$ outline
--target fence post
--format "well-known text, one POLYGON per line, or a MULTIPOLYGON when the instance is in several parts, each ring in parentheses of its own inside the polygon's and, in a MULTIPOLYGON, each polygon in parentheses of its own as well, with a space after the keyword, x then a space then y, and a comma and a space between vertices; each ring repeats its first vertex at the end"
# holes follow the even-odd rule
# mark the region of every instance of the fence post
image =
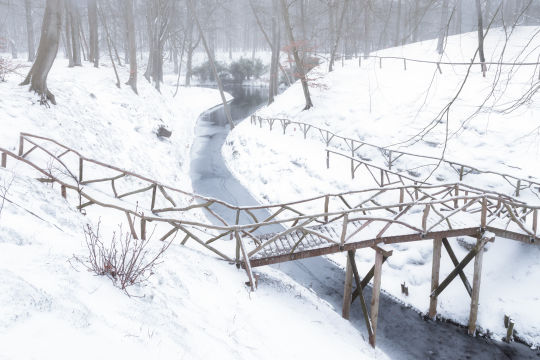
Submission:
POLYGON ((79 182, 81 183, 83 180, 83 159, 81 156, 79 159, 79 182))
POLYGON ((328 150, 326 150, 326 164, 328 170, 330 166, 330 151, 328 150))
POLYGON ((23 155, 24 147, 24 138, 21 134, 19 140, 19 150, 18 155, 21 156, 23 155))

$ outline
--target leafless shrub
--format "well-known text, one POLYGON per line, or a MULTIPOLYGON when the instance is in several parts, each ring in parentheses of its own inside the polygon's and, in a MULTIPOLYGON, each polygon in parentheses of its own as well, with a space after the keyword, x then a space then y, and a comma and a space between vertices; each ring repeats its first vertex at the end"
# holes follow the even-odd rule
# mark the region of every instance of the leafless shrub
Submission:
POLYGON ((11 61, 6 58, 0 57, 0 82, 5 82, 6 80, 6 75, 9 73, 17 73, 16 70, 21 66, 15 64, 11 61))
POLYGON ((0 220, 2 214, 3 208, 6 201, 6 197, 9 190, 14 180, 13 176, 11 179, 5 179, 1 185, 0 183, 0 220))
POLYGON ((100 234, 100 227, 101 223, 99 222, 96 228, 88 223, 84 230, 86 243, 89 253, 87 257, 81 258, 74 256, 74 258, 90 271, 100 276, 106 276, 111 279, 115 286, 127 292, 126 288, 133 285, 143 285, 153 273, 156 266, 161 263, 159 260, 163 254, 168 248, 174 239, 163 245, 159 250, 153 252, 147 247, 151 239, 139 239, 135 238, 128 232, 124 234, 120 225, 118 233, 114 232, 110 243, 104 243, 100 234))

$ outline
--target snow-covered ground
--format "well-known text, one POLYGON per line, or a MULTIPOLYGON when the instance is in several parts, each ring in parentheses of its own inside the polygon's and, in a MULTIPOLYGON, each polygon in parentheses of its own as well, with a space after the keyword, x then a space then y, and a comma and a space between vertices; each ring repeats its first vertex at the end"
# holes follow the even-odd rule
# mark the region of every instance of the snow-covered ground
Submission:
MULTIPOLYGON (((278 271, 268 269, 262 270, 258 291, 251 294, 245 284, 245 272, 202 251, 175 243, 170 247, 147 285, 130 289, 131 297, 112 285, 109 279, 95 276, 72 258, 87 256, 83 225, 99 222, 94 210, 84 217, 64 200, 57 189, 19 174, 12 160, 8 160, 10 170, 0 169, 0 195, 7 191, 0 218, 0 359, 94 359, 98 358, 169 359, 175 358, 196 359, 221 358, 227 359, 328 358, 332 356, 362 358, 387 358, 379 351, 372 350, 359 333, 328 304, 278 271)), ((198 114, 220 102, 217 91, 198 88, 182 88, 176 99, 171 96, 174 89, 165 85, 160 96, 143 78, 139 82, 139 97, 126 86, 116 89, 113 70, 104 64, 99 70, 87 65, 69 70, 65 61, 58 58, 49 76, 49 88, 55 94, 58 105, 47 108, 38 104, 36 95, 17 85, 21 78, 10 74, 6 83, 0 83, 0 146, 16 151, 19 132, 28 132, 53 138, 78 150, 85 155, 187 190, 191 188, 189 176, 189 151, 198 114), (171 139, 158 139, 154 131, 163 123, 173 132, 171 139)), ((107 214, 102 220, 114 224, 125 222, 125 218, 107 214)), ((121 79, 127 79, 127 69, 120 68, 121 79)), ((104 239, 110 238, 109 228, 105 227, 104 239)), ((150 242, 155 251, 162 244, 150 242)))
MULTIPOLYGON (((259 112, 260 116, 279 117, 312 124, 350 138, 356 138, 373 144, 425 155, 439 156, 483 169, 508 173, 524 178, 540 178, 540 166, 537 160, 540 153, 538 95, 534 94, 524 105, 511 112, 507 109, 535 84, 538 74, 537 66, 506 66, 499 72, 496 66, 490 65, 485 79, 476 65, 472 68, 465 86, 459 91, 469 66, 441 65, 442 75, 435 64, 407 62, 406 72, 402 60, 383 60, 363 59, 360 68, 357 59, 348 61, 328 75, 324 66, 315 69, 311 77, 318 79, 316 86, 311 87, 314 108, 303 112, 304 102, 301 86, 297 83, 276 99, 275 103, 259 112), (447 118, 436 116, 457 94, 447 118), (431 124, 437 124, 427 135, 421 131, 431 124)), ((283 137, 281 126, 277 122, 272 132, 244 121, 229 137, 223 152, 232 171, 254 195, 264 203, 286 202, 325 193, 337 193, 375 185, 369 176, 350 179, 350 162, 332 156, 330 170, 326 170, 326 152, 318 132, 312 131, 304 142, 299 128, 287 129, 288 135, 283 137)), ((478 322, 480 329, 494 333, 494 338, 501 339, 505 334, 502 317, 507 314, 514 318, 516 333, 533 346, 540 344, 540 312, 536 309, 540 298, 540 247, 498 238, 485 252, 478 322)), ((426 313, 429 302, 432 243, 427 241, 391 246, 395 253, 384 266, 383 287, 386 292, 426 313), (402 295, 400 285, 404 281, 409 288, 409 297, 402 295)), ((507 62, 538 61, 539 28, 516 27, 505 47, 505 33, 500 29, 491 30, 486 39, 486 56, 488 61, 499 61, 504 48, 503 60, 507 62)), ((380 51, 379 56, 402 56, 414 59, 456 62, 470 62, 476 50, 476 33, 450 37, 442 57, 435 52, 436 40, 380 51)), ((458 279, 451 284, 439 298, 438 312, 463 324, 467 324, 470 302, 464 287, 458 279)), ((508 184, 499 177, 468 175, 465 182, 488 189, 508 192, 508 184)), ((421 176, 430 174, 422 162, 409 160, 396 163, 398 170, 419 172, 421 176)), ((373 250, 358 251, 357 258, 361 272, 367 271, 374 262, 373 250)), ((440 169, 428 181, 453 182, 451 171, 440 169)), ((363 156, 384 167, 384 160, 378 151, 367 151, 363 156)), ((441 277, 452 269, 450 260, 443 250, 441 277)), ((458 257, 463 257, 467 251, 454 238, 452 243, 458 257)), ((345 257, 339 253, 331 258, 344 266, 345 257)), ((538 198, 533 195, 524 199, 538 204, 538 198)), ((465 268, 465 273, 471 277, 472 263, 465 268)))

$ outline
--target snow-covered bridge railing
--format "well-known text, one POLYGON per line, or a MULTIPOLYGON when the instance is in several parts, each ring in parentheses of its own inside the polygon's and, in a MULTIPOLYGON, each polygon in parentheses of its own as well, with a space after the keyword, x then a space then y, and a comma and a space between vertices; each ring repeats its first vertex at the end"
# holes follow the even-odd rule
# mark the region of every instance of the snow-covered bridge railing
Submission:
MULTIPOLYGON (((386 172, 375 181, 390 174, 398 175, 403 179, 408 179, 414 182, 423 182, 428 175, 442 178, 447 182, 461 182, 466 178, 471 181, 470 175, 481 176, 485 179, 490 179, 498 183, 508 184, 508 193, 519 197, 526 189, 536 196, 540 196, 540 180, 530 176, 526 178, 496 171, 482 169, 455 161, 437 158, 433 156, 416 154, 394 149, 387 148, 368 143, 358 139, 350 138, 336 134, 329 130, 305 123, 281 118, 263 117, 253 114, 250 119, 252 125, 266 126, 271 131, 276 127, 281 128, 283 134, 295 134, 302 135, 304 140, 308 139, 308 134, 315 133, 327 148, 326 164, 330 167, 330 154, 350 160, 351 177, 355 177, 356 170, 362 165, 372 168, 378 168, 377 172, 386 172), (373 160, 380 156, 383 163, 379 165, 373 160), (438 173, 431 174, 436 168, 438 173)), ((394 184, 391 180, 388 184, 394 184)))
MULTIPOLYGON (((432 185, 408 184, 390 185, 384 181, 379 187, 337 194, 327 194, 292 202, 259 206, 235 206, 219 200, 205 197, 166 185, 149 178, 84 156, 75 150, 48 138, 23 133, 20 137, 18 155, 0 147, 2 168, 14 164, 13 169, 19 172, 29 169, 28 175, 37 177, 42 182, 59 185, 62 196, 83 211, 97 211, 101 214, 109 210, 125 214, 133 237, 146 238, 148 224, 154 225, 153 233, 162 234, 160 241, 179 235, 182 244, 192 241, 216 254, 221 258, 245 268, 252 288, 255 284, 252 267, 341 252, 348 252, 348 261, 344 309, 345 317, 353 298, 358 298, 363 302, 362 290, 372 277, 376 296, 380 287, 382 262, 392 254, 380 245, 433 239, 434 253, 430 314, 435 313, 437 297, 458 274, 472 297, 470 328, 474 328, 479 284, 471 286, 463 273, 463 268, 475 258, 475 279, 480 272, 480 265, 476 265, 485 243, 497 236, 527 243, 539 243, 538 214, 540 207, 531 206, 511 196, 458 183, 432 185), (446 238, 468 235, 477 239, 477 244, 461 262, 452 257, 455 268, 439 285, 440 244, 444 243, 449 253, 446 238), (354 250, 371 247, 376 253, 375 266, 362 280, 355 270, 354 250), (353 274, 357 283, 357 290, 352 292, 353 274)), ((371 318, 365 311, 370 336, 375 334, 378 301, 371 309, 371 318)))

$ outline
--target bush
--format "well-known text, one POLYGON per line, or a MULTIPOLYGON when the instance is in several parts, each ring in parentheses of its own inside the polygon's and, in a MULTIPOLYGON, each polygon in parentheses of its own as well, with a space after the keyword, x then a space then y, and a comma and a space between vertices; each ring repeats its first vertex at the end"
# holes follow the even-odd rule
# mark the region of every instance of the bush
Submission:
POLYGON ((171 244, 174 238, 153 254, 146 248, 151 239, 134 239, 130 233, 123 234, 121 226, 119 226, 118 238, 114 232, 110 243, 106 244, 102 241, 100 234, 100 224, 99 222, 95 230, 89 223, 84 230, 86 243, 89 253, 87 258, 81 259, 75 256, 74 258, 83 265, 90 271, 100 276, 106 276, 111 279, 114 285, 123 290, 130 286, 144 284, 153 273, 155 266, 159 264, 159 259, 171 244))
MULTIPOLYGON (((207 61, 199 66, 198 66, 193 69, 193 74, 198 77, 202 81, 212 81, 212 82, 216 81, 212 67, 210 62, 207 61)), ((221 63, 216 61, 216 67, 218 75, 221 79, 225 79, 231 76, 227 67, 221 63)))
POLYGON ((249 80, 253 78, 258 79, 264 74, 266 68, 260 59, 250 60, 251 59, 240 58, 239 60, 231 63, 229 69, 229 71, 232 76, 234 81, 241 83, 245 80, 249 80))

